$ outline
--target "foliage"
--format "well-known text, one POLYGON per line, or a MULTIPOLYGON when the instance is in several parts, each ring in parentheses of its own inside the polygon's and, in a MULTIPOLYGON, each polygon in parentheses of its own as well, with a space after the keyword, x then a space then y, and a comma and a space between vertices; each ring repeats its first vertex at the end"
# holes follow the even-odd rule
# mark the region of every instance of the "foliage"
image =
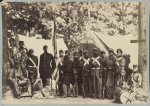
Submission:
POLYGON ((86 28, 89 28, 95 31, 101 32, 108 35, 114 36, 118 34, 121 35, 132 34, 136 35, 135 34, 138 23, 138 3, 132 2, 97 2, 70 2, 48 3, 42 2, 38 3, 38 2, 33 3, 21 2, 10 2, 12 3, 8 3, 8 5, 6 9, 6 21, 7 29, 17 33, 23 33, 25 36, 27 32, 29 32, 29 36, 35 36, 35 34, 41 34, 43 39, 51 39, 53 27, 51 22, 56 21, 56 28, 55 30, 57 37, 63 37, 66 43, 69 48, 76 48, 77 44, 76 40, 80 37, 86 34, 86 30, 90 30, 86 28))

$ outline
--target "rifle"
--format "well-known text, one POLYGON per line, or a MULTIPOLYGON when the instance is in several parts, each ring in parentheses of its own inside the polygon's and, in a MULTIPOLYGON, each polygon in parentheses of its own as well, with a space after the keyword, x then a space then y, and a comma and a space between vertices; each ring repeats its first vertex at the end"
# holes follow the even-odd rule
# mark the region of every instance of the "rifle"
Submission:
POLYGON ((83 83, 82 85, 82 94, 85 99, 86 94, 85 96, 85 91, 83 83))
POLYGON ((106 86, 106 69, 104 69, 104 81, 102 94, 103 98, 105 98, 105 94, 106 86))

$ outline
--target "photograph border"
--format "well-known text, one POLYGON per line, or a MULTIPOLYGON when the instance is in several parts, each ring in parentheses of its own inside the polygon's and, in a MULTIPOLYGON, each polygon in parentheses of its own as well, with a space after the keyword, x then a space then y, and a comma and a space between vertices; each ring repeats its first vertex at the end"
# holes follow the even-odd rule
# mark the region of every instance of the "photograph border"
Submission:
MULTIPOLYGON (((150 89, 149 84, 150 86, 149 81, 150 80, 149 73, 150 75, 149 70, 149 37, 150 29, 149 31, 150 25, 149 21, 150 15, 150 0, 3 0, 3 2, 64 2, 75 1, 79 2, 90 1, 105 2, 123 2, 127 1, 134 2, 146 1, 147 3, 146 8, 147 6, 146 10, 147 22, 147 31, 146 35, 147 39, 146 38, 147 42, 146 41, 147 45, 147 78, 148 86, 147 84, 148 90, 148 102, 144 104, 143 103, 141 104, 127 104, 130 105, 140 105, 138 106, 142 105, 149 106, 150 104, 150 89)), ((8 106, 9 105, 16 106, 15 102, 14 104, 3 104, 1 100, 2 100, 2 76, 3 60, 3 32, 2 19, 1 17, 0 19, 0 36, 1 34, 0 41, 0 64, 1 62, 0 67, 0 81, 1 79, 0 84, 0 105, 8 106)), ((120 105, 126 105, 124 104, 115 104, 111 103, 113 104, 79 104, 81 105, 77 104, 63 104, 63 105, 77 105, 81 106, 86 105, 109 105, 113 106, 120 105)), ((62 104, 43 104, 45 103, 41 104, 26 104, 22 103, 24 104, 17 104, 23 106, 29 105, 27 106, 33 105, 37 106, 44 105, 46 106, 53 105, 59 106, 62 105, 62 104)), ((2 17, 2 8, 0 8, 0 16, 2 17)))

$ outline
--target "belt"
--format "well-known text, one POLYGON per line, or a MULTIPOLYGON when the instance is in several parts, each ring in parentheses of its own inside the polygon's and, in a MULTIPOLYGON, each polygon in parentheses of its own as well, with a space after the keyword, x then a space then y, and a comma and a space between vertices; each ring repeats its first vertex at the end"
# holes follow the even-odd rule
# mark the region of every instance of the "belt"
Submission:
POLYGON ((30 67, 35 67, 36 69, 36 66, 27 66, 30 67))
POLYGON ((91 68, 94 69, 101 69, 99 68, 91 68))

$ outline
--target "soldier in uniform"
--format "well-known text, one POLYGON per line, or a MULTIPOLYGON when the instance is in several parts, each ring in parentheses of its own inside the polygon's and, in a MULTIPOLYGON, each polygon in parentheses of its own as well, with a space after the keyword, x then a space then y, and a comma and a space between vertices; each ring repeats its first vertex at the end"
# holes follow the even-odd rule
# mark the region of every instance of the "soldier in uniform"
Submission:
POLYGON ((106 85, 107 73, 106 74, 107 68, 106 61, 108 57, 109 56, 107 56, 105 51, 101 51, 101 53, 103 61, 103 73, 102 77, 103 75, 102 80, 103 78, 102 83, 102 88, 103 86, 102 90, 103 88, 102 93, 103 98, 105 98, 106 90, 106 85))
POLYGON ((93 56, 90 62, 91 72, 93 86, 94 94, 93 98, 102 98, 102 68, 103 70, 102 65, 102 59, 99 55, 98 53, 98 49, 96 48, 94 48, 93 51, 93 56))
POLYGON ((79 75, 78 77, 79 71, 79 54, 76 52, 74 52, 73 57, 74 55, 73 60, 73 79, 72 83, 73 87, 73 95, 74 97, 78 97, 78 86, 79 80, 78 82, 79 78, 79 75))
MULTIPOLYGON (((83 89, 82 85, 83 87, 82 82, 83 84, 82 77, 82 73, 83 67, 83 63, 81 61, 79 62, 79 66, 78 79, 78 89, 79 87, 78 91, 80 96, 84 95, 83 94, 83 89), (80 63, 81 63, 81 64, 80 65, 80 63)), ((78 53, 79 53, 79 60, 81 60, 81 59, 83 56, 83 51, 80 49, 78 53)))
POLYGON ((34 82, 38 75, 38 69, 37 71, 38 61, 38 57, 34 55, 34 50, 32 49, 29 50, 29 55, 27 61, 26 60, 26 65, 28 72, 28 78, 30 79, 31 83, 32 87, 34 83, 34 82))
POLYGON ((73 74, 72 69, 73 67, 73 63, 70 57, 70 53, 68 50, 64 52, 67 54, 64 56, 63 71, 63 97, 65 98, 70 96, 70 85, 72 82, 72 78, 73 74))
POLYGON ((52 76, 54 70, 56 66, 56 64, 54 58, 52 54, 48 53, 47 48, 48 50, 48 46, 47 45, 43 46, 44 53, 40 55, 40 61, 39 68, 40 76, 42 80, 44 88, 46 86, 50 86, 50 80, 52 76))
POLYGON ((113 49, 109 49, 108 52, 109 55, 107 59, 106 58, 107 72, 106 87, 106 92, 107 98, 113 98, 113 93, 115 85, 115 78, 114 74, 115 76, 116 66, 116 61, 117 61, 114 55, 114 50, 113 49))
POLYGON ((58 88, 59 96, 62 96, 63 92, 63 86, 62 88, 63 81, 62 83, 63 79, 63 64, 64 58, 64 54, 63 50, 61 50, 59 51, 58 64, 59 77, 58 84, 58 88))
POLYGON ((117 80, 116 85, 117 87, 122 86, 124 85, 125 81, 125 73, 126 75, 125 68, 125 59, 122 54, 123 53, 121 49, 117 49, 117 66, 118 66, 116 71, 116 75, 117 79, 116 82, 117 80))
POLYGON ((86 49, 83 53, 83 55, 80 59, 80 64, 82 64, 82 82, 83 80, 82 86, 83 98, 90 97, 92 98, 93 96, 92 87, 92 83, 91 72, 89 62, 90 64, 90 58, 88 56, 88 52, 86 49))
POLYGON ((30 96, 31 96, 31 88, 30 81, 26 78, 24 78, 22 71, 20 67, 20 53, 15 54, 17 55, 14 62, 14 69, 11 69, 9 73, 8 79, 10 82, 12 88, 14 92, 16 98, 20 99, 21 97, 21 88, 20 90, 21 87, 19 86, 24 85, 26 84, 28 87, 27 86, 28 89, 27 90, 30 96))
POLYGON ((14 56, 17 52, 18 51, 16 47, 15 39, 14 38, 10 38, 9 41, 10 46, 9 46, 8 50, 9 64, 11 69, 13 69, 14 65, 14 56))
POLYGON ((28 69, 27 71, 26 67, 27 69, 26 64, 28 58, 26 49, 23 49, 21 53, 21 69, 23 73, 24 77, 28 77, 28 74, 27 76, 28 73, 28 69))
POLYGON ((137 65, 133 65, 133 73, 131 75, 131 86, 135 88, 140 88, 142 85, 142 77, 140 73, 138 71, 138 66, 137 65))

